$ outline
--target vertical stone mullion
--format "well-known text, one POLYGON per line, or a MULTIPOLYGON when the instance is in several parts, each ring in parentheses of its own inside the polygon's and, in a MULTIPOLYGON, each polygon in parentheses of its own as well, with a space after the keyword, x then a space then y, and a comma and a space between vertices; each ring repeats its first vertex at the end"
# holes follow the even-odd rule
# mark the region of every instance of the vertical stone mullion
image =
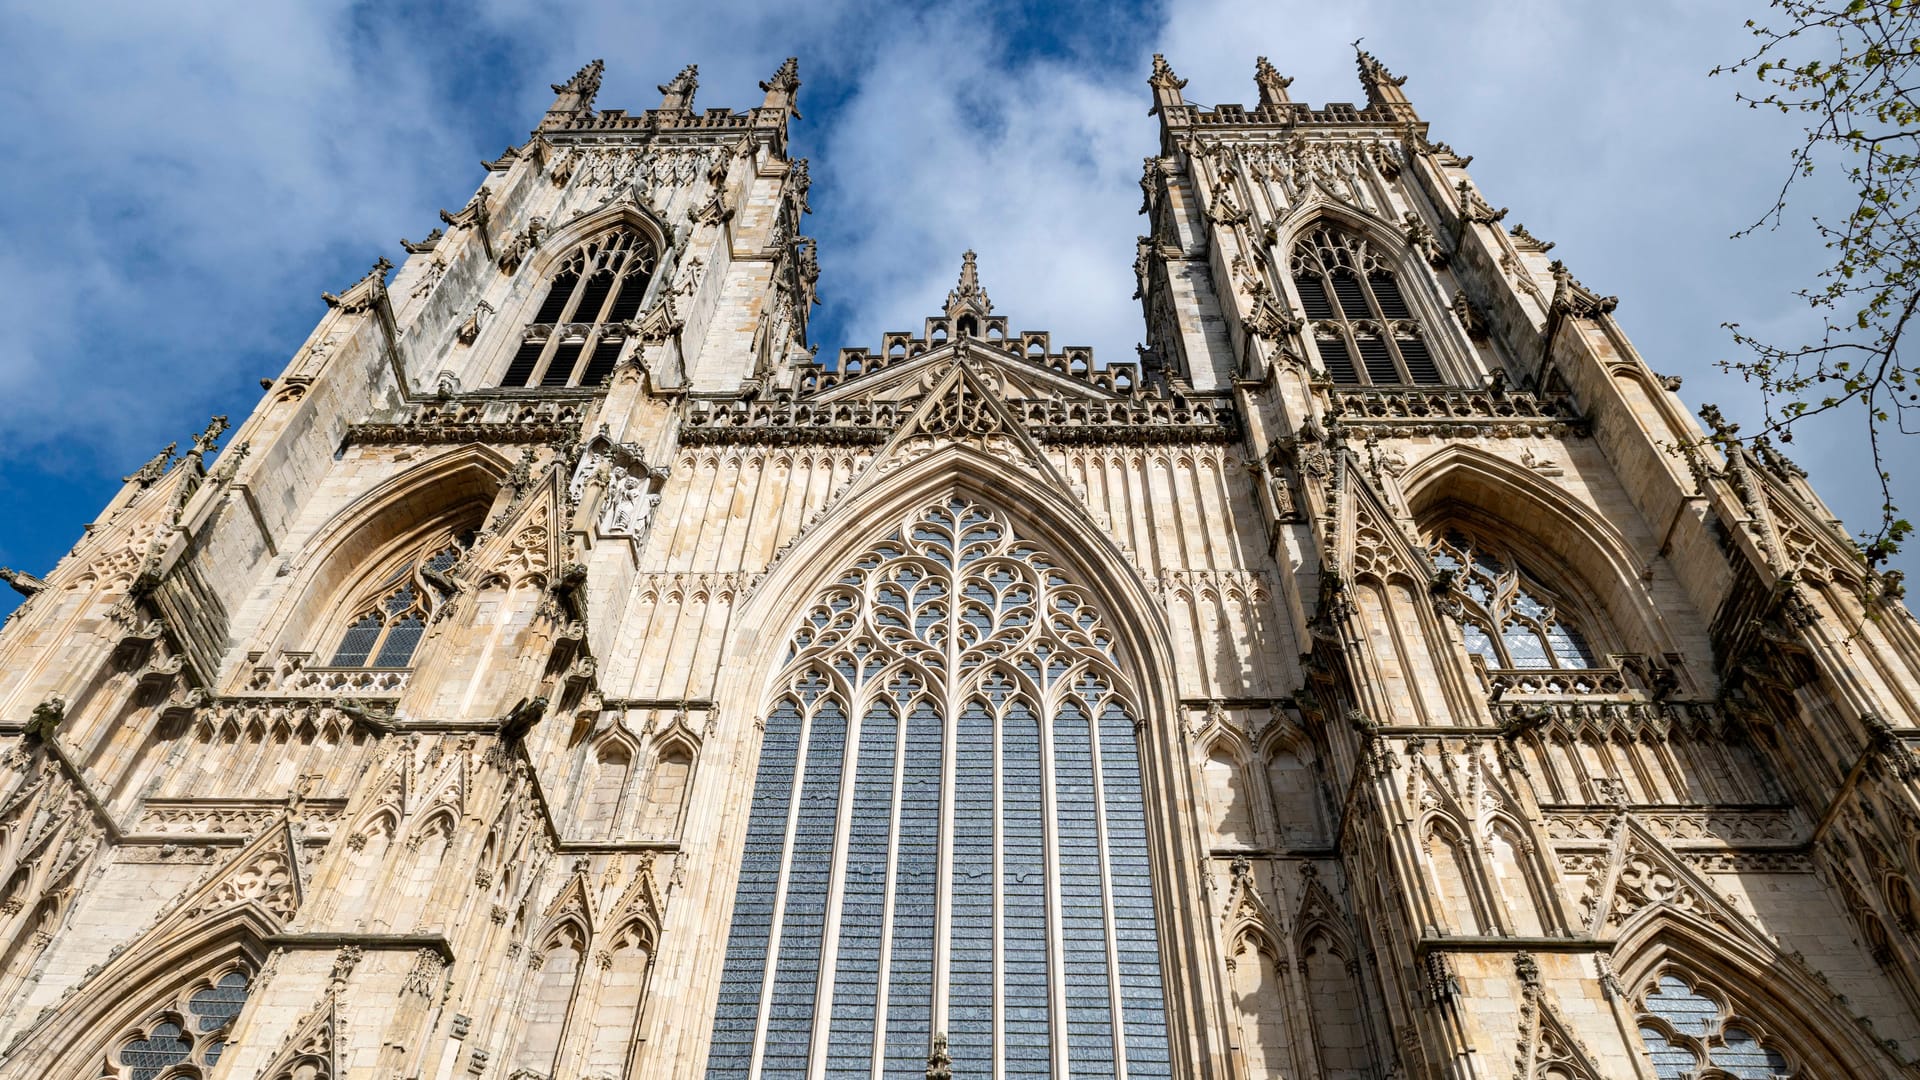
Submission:
POLYGON ((836 809, 830 871, 816 981, 812 1045, 808 1075, 813 1078, 823 1077, 829 1036, 832 1028, 833 1002, 837 974, 839 935, 847 876, 847 865, 852 838, 852 821, 857 799, 857 772, 861 732, 865 718, 864 702, 857 697, 848 703, 841 767, 840 796, 836 809))
POLYGON ((793 774, 789 792, 787 815, 783 833, 781 864, 769 926, 766 963, 763 969, 760 1004, 751 1054, 749 1080, 759 1080, 766 1041, 768 1017, 774 990, 774 978, 782 933, 797 820, 804 784, 806 758, 810 748, 815 710, 809 706, 803 710, 793 774))
POLYGON ((894 925, 900 880, 899 867, 904 789, 907 764, 910 712, 904 700, 896 703, 895 753, 889 815, 889 836, 886 860, 887 870, 883 892, 883 908, 876 992, 872 1070, 876 1078, 883 1077, 887 1053, 894 925))
POLYGON ((1059 820, 1053 733, 1054 710, 1052 701, 1042 701, 1038 713, 1041 762, 1043 826, 1043 857, 1048 870, 1045 886, 1046 919, 1049 930, 1047 937, 1051 1023, 1053 1033, 1053 1061, 1056 1074, 1063 1079, 1070 1076, 1068 1055, 1066 985, 1067 974, 1064 955, 1065 937, 1059 869, 1061 865, 1058 826, 1059 820))
POLYGON ((1083 707, 1087 714, 1089 752, 1091 761, 1092 799, 1099 857, 1098 862, 1101 884, 1101 906, 1105 929, 1105 943, 1109 976, 1108 985, 1113 1031, 1115 1076, 1120 1080, 1127 1080, 1127 1061, 1124 1022, 1124 1004, 1121 993, 1121 972, 1116 934, 1112 876, 1110 864, 1104 776, 1102 766, 1100 728, 1101 711, 1089 696, 1083 707))

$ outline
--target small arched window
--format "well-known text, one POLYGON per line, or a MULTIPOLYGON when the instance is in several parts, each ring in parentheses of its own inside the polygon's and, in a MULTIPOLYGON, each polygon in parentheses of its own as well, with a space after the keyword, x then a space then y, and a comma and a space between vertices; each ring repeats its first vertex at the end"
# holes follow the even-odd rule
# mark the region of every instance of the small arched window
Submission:
POLYGON ((457 533, 438 533, 413 548, 349 609, 344 633, 333 652, 330 665, 336 667, 404 668, 410 665, 427 624, 443 599, 444 587, 435 580, 460 560, 473 541, 472 530, 457 533))
POLYGON ((1782 1051, 1761 1038, 1751 1023, 1738 1017, 1719 996, 1669 969, 1648 985, 1639 996, 1638 1024, 1645 1051, 1659 1080, 1684 1080, 1699 1076, 1726 1077, 1735 1080, 1773 1080, 1801 1075, 1782 1051))
POLYGON ((611 374, 640 309, 659 256, 653 241, 630 226, 620 226, 583 244, 559 265, 542 303, 523 332, 523 338, 501 382, 505 387, 594 387, 611 374))
POLYGON ((230 970, 187 994, 184 999, 158 1011, 110 1054, 111 1067, 109 1074, 133 1080, 155 1080, 163 1075, 203 1075, 212 1071, 224 1051, 234 1022, 247 1000, 252 985, 249 971, 230 970), (175 1071, 181 1065, 198 1066, 199 1072, 175 1071))
POLYGON ((1443 381, 1439 368, 1406 301, 1391 266, 1362 239, 1330 225, 1321 225, 1294 244, 1290 271, 1326 375, 1337 385, 1438 385, 1443 381))
POLYGON ((1585 636, 1564 614, 1549 592, 1520 571, 1506 553, 1456 529, 1448 531, 1432 550, 1436 567, 1454 576, 1455 595, 1461 603, 1463 635, 1468 651, 1483 658, 1490 669, 1592 669, 1599 666, 1585 636))

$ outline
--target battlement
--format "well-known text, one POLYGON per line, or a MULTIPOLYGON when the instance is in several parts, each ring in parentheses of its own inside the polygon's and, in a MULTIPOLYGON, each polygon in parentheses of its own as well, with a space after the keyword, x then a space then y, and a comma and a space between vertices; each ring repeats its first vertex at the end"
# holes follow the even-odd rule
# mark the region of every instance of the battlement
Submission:
POLYGON ((741 113, 725 107, 696 112, 693 104, 698 85, 697 65, 687 65, 669 82, 658 87, 663 99, 660 107, 632 113, 625 109, 594 110, 594 106, 605 64, 600 60, 591 61, 566 82, 551 86, 557 97, 540 124, 539 133, 549 136, 619 132, 658 132, 703 133, 742 131, 759 128, 784 131, 788 116, 799 116, 795 100, 800 81, 797 75, 797 59, 789 57, 773 77, 759 85, 766 95, 760 107, 741 113))

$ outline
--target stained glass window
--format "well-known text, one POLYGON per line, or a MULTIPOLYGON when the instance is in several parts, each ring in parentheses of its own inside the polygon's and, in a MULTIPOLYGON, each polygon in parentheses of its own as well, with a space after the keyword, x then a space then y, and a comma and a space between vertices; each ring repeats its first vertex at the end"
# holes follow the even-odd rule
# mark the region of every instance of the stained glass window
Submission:
POLYGON ((1047 555, 988 508, 956 499, 917 511, 820 593, 797 630, 766 721, 710 1054, 708 1077, 923 1078, 934 1034, 946 1033, 955 1076, 1047 1077, 1064 1065, 1076 1076, 1167 1078, 1170 1066, 1135 723, 1113 637, 1087 597, 1047 555))
POLYGON ((177 1065, 194 1064, 209 1069, 216 1064, 225 1048, 227 1035, 246 1002, 252 982, 246 970, 230 970, 187 994, 185 1002, 157 1012, 144 1031, 121 1044, 116 1053, 121 1072, 129 1080, 154 1080, 177 1065))
POLYGON ((1365 239, 1324 224, 1296 242, 1290 261, 1294 285, 1313 335, 1324 373, 1335 383, 1357 385, 1438 385, 1444 380, 1407 303, 1392 268, 1365 239))
POLYGON ((1710 1067, 1713 1075, 1743 1080, 1775 1080, 1799 1075, 1780 1050, 1759 1040, 1746 1024, 1731 1016, 1725 1003, 1717 996, 1669 970, 1642 992, 1639 1030, 1648 1058, 1660 1080, 1688 1080, 1710 1067))
POLYGON ((1519 570, 1505 552, 1457 529, 1448 531, 1431 551, 1437 568, 1454 576, 1454 595, 1461 601, 1463 636, 1468 652, 1481 656, 1493 669, 1590 669, 1599 666, 1584 634, 1555 606, 1550 593, 1519 570))

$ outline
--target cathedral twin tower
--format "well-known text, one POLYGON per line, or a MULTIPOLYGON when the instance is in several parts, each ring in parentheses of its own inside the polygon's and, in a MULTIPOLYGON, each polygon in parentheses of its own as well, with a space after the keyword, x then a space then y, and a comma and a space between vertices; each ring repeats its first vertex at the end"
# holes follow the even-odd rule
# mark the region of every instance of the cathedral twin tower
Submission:
POLYGON ((969 252, 940 313, 824 363, 807 346, 818 264, 802 229, 810 181, 787 141, 799 80, 789 60, 751 111, 695 110, 691 67, 644 113, 594 109, 598 61, 565 82, 535 133, 492 163, 471 202, 342 293, 217 457, 225 421, 140 469, 45 578, 0 571, 27 598, 0 638, 0 1080, 428 1078, 1258 1078, 1580 1080, 1920 1077, 1920 637, 1894 575, 1875 572, 1782 454, 1697 424, 1595 295, 1485 198, 1377 59, 1359 55, 1366 104, 1299 105, 1263 58, 1256 105, 1193 106, 1161 58, 1150 76, 1161 154, 1146 160, 1137 272, 1147 345, 1125 362, 1018 328, 991 303, 969 252))

